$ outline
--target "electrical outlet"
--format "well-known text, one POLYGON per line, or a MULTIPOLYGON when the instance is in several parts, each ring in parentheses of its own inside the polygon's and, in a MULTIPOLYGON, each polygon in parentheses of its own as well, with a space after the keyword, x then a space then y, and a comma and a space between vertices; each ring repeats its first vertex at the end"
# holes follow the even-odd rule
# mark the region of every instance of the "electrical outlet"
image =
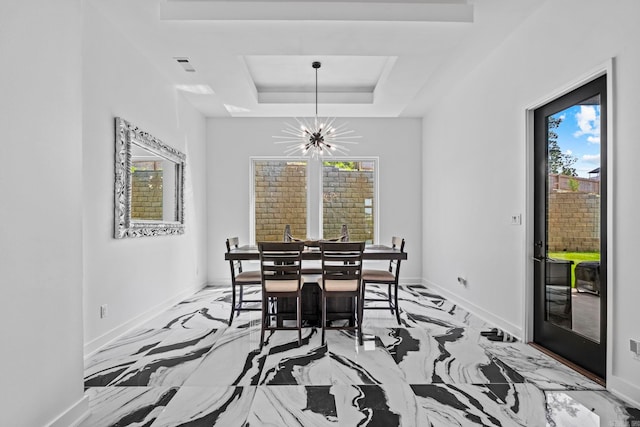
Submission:
POLYGON ((521 225, 521 214, 514 214, 513 216, 512 214, 510 221, 511 225, 521 225))
POLYGON ((108 305, 106 304, 104 304, 100 306, 100 318, 104 318, 108 316, 108 305))

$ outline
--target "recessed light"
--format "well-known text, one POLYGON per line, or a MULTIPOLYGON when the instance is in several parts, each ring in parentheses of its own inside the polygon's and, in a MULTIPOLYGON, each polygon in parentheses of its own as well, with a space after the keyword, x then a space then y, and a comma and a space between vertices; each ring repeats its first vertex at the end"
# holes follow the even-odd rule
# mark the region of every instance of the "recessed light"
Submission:
POLYGON ((190 72, 195 72, 195 70, 189 61, 189 59, 185 57, 174 57, 175 60, 182 66, 185 71, 190 72))
POLYGON ((204 84, 196 84, 192 85, 182 84, 180 85, 176 85, 176 89, 186 92, 197 94, 208 95, 212 95, 215 93, 212 88, 208 85, 204 84))
POLYGON ((249 112, 252 110, 243 107, 233 106, 235 105, 224 104, 225 109, 226 108, 229 113, 238 113, 249 112))

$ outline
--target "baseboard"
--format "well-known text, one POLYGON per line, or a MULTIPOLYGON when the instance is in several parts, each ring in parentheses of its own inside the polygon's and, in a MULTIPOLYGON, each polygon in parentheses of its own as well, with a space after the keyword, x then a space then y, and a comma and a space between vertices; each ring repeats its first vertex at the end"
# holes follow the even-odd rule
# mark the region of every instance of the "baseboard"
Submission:
POLYGON ((164 311, 207 286, 208 284, 204 283, 198 286, 186 289, 171 297, 141 314, 118 326, 84 345, 84 357, 86 358, 92 355, 106 345, 131 330, 150 320, 164 311))
POLYGON ((230 289, 231 289, 231 282, 229 278, 228 277, 226 278, 216 278, 212 280, 211 280, 204 286, 211 287, 219 288, 226 287, 230 289))
POLYGON ((611 374, 607 379, 607 390, 621 399, 638 408, 640 408, 640 388, 619 377, 611 374))
POLYGON ((423 285, 423 279, 418 277, 404 277, 404 276, 400 278, 399 283, 399 287, 403 287, 410 286, 418 284, 423 285))
POLYGON ((83 397, 46 426, 47 427, 74 427, 80 424, 89 414, 89 405, 87 396, 83 396, 83 397))
POLYGON ((491 325, 499 328, 510 334, 520 340, 522 340, 523 334, 522 328, 507 321, 485 310, 471 302, 452 293, 446 289, 432 282, 423 279, 421 281, 423 285, 435 291, 452 302, 491 325))

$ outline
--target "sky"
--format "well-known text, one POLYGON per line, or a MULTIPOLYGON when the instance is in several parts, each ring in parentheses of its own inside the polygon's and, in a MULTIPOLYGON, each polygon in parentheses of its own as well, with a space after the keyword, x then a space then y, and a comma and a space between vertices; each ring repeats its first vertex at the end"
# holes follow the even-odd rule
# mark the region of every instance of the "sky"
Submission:
POLYGON ((589 176, 588 172, 600 166, 600 105, 575 105, 553 115, 554 118, 563 118, 560 126, 555 130, 558 135, 558 144, 562 152, 578 158, 578 161, 573 166, 576 170, 578 176, 585 177, 589 176))

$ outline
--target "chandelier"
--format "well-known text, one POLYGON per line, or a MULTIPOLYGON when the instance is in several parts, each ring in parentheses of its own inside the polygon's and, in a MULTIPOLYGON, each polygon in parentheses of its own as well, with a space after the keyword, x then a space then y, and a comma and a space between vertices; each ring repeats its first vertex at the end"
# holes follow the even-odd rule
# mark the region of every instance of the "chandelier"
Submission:
POLYGON ((286 155, 293 155, 297 152, 316 158, 323 156, 324 154, 333 155, 334 153, 347 154, 349 150, 342 145, 345 144, 358 144, 354 139, 360 138, 360 136, 352 136, 353 130, 347 130, 346 124, 335 125, 336 118, 327 118, 323 120, 318 118, 318 70, 321 66, 320 62, 314 61, 311 66, 315 69, 315 116, 312 122, 310 120, 302 118, 294 118, 296 124, 285 123, 285 128, 281 131, 286 135, 273 137, 279 139, 275 144, 290 144, 285 150, 286 155))

